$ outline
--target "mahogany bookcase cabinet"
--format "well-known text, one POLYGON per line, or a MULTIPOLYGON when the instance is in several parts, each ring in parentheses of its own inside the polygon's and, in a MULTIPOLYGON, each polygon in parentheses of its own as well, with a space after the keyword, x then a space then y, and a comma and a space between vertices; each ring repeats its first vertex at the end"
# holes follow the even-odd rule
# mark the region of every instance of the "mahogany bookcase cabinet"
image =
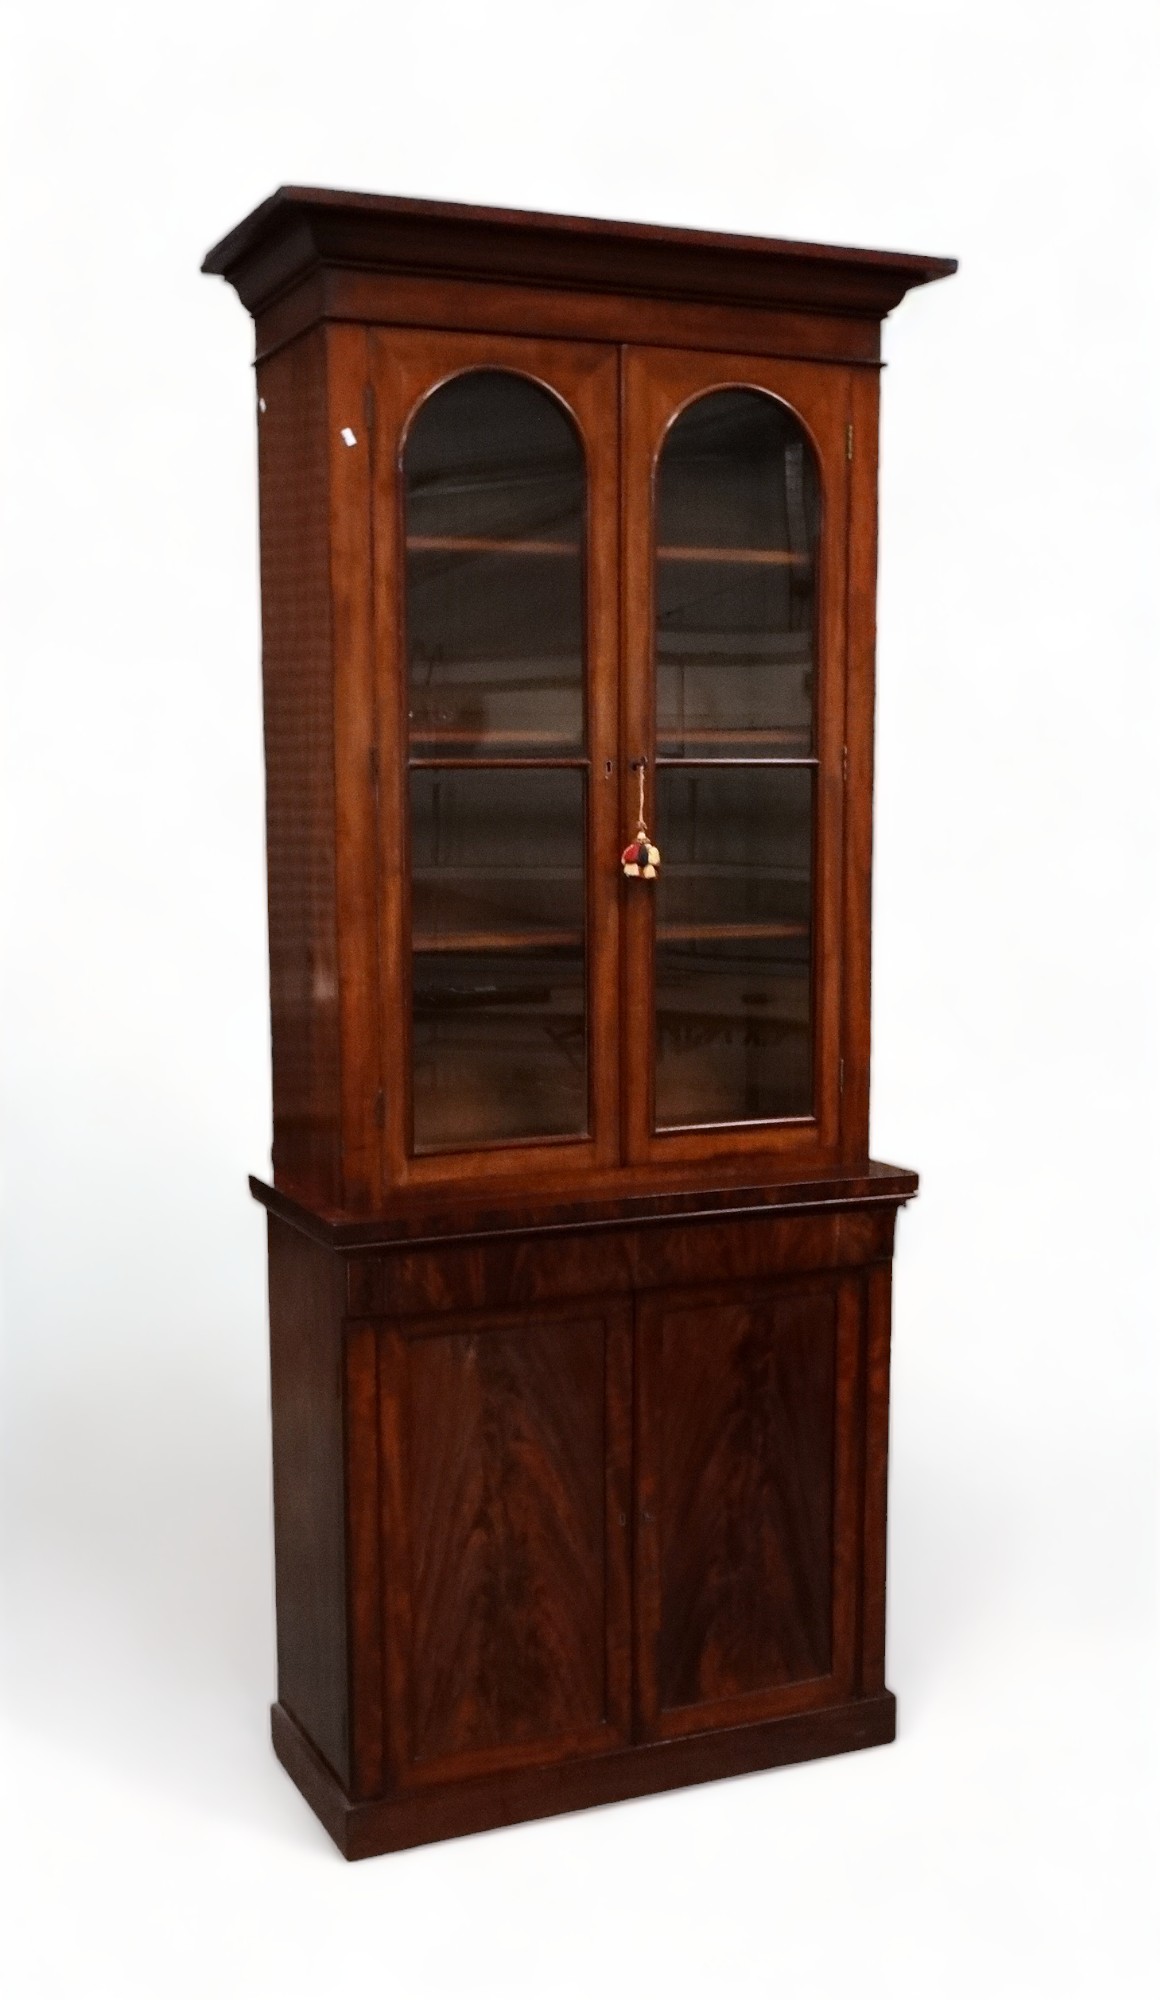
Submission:
POLYGON ((952 272, 947 260, 285 187, 208 255, 256 319, 274 1110, 273 1185, 252 1184, 268 1211, 279 1698, 272 1715, 277 1754, 348 1857, 891 1739, 895 1703, 884 1682, 887 1395, 893 1227, 917 1177, 868 1158, 870 892, 877 436, 881 320, 910 288, 952 272))

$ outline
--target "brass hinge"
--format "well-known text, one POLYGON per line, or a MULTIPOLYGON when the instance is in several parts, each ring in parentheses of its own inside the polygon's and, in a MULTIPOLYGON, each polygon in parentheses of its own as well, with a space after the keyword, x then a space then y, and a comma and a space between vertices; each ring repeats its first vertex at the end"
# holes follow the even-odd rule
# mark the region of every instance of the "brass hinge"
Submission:
POLYGON ((848 780, 848 746, 844 745, 843 750, 842 768, 843 770, 843 785, 847 784, 848 780))
POLYGON ((848 422, 846 428, 846 455, 847 461, 852 461, 854 456, 854 426, 852 422, 848 422))

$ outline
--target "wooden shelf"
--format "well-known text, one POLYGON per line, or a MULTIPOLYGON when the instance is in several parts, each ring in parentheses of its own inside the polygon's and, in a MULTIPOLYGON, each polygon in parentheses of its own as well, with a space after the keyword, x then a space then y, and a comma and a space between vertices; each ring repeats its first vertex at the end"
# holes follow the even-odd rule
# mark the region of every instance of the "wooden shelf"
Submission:
POLYGON ((583 746, 577 744, 575 737, 542 730, 506 730, 494 729, 485 731, 453 728, 425 728, 411 731, 411 753, 421 752, 420 745, 447 745, 480 744, 492 749, 501 746, 519 745, 581 754, 583 746))
POLYGON ((657 928, 657 942, 672 943, 684 943, 802 938, 808 936, 808 923, 793 921, 780 922, 696 923, 659 924, 657 928))
MULTIPOLYGON (((525 882, 533 877, 539 883, 562 883, 576 886, 582 879, 582 866, 564 861, 549 863, 539 862, 532 868, 526 859, 514 862, 502 863, 492 861, 450 864, 439 862, 414 866, 411 879, 414 885, 433 885, 439 888, 453 890, 467 882, 491 884, 507 881, 525 882)), ((730 878, 736 877, 737 870, 729 869, 730 878)))
POLYGON ((800 886, 809 882, 811 873, 806 865, 776 867, 763 862, 667 860, 664 865, 666 878, 670 881, 709 880, 735 882, 750 881, 792 883, 800 886))
MULTIPOLYGON (((579 554, 580 542, 486 536, 445 536, 411 535, 406 538, 407 552, 426 553, 498 554, 558 557, 579 554)), ((671 562, 806 568, 812 564, 812 555, 788 550, 686 545, 660 545, 656 551, 658 560, 671 562)))
POLYGON ((413 951, 416 956, 455 954, 519 953, 552 949, 584 949, 583 930, 570 928, 543 928, 539 929, 491 931, 476 930, 442 933, 429 936, 416 936, 413 940, 413 951))
POLYGON ((657 559, 690 563, 712 563, 806 568, 810 566, 812 559, 810 555, 791 551, 741 547, 662 545, 657 548, 657 559))
POLYGON ((708 657, 691 653, 675 656, 665 651, 665 647, 671 642, 672 634, 661 633, 658 638, 658 669, 666 673, 709 672, 729 672, 735 669, 757 668, 765 671, 788 668, 806 670, 809 662, 782 658, 771 658, 768 652, 733 653, 726 656, 708 657))
POLYGON ((474 536, 407 536, 406 546, 409 553, 498 553, 507 555, 562 556, 579 554, 579 542, 474 536))
POLYGON ((667 746, 675 743, 702 744, 730 742, 800 748, 803 754, 810 754, 811 731, 807 728, 776 728, 770 729, 748 728, 694 728, 679 730, 657 730, 658 755, 680 756, 667 746))

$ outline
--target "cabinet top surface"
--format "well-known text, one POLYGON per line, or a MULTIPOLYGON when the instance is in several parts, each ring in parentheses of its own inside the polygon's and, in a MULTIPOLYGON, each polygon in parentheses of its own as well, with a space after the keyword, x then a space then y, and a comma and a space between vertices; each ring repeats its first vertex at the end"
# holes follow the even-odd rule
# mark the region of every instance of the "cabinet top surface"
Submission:
POLYGON ((881 318, 912 288, 954 273, 955 259, 360 193, 285 185, 265 200, 208 252, 201 269, 231 282, 251 312, 259 309, 322 263, 354 266, 381 272, 415 272, 666 297, 716 299, 881 318))
POLYGON ((653 1174, 649 1184, 625 1187, 623 1177, 595 1178, 582 1191, 544 1188, 532 1193, 521 1183, 520 1189, 461 1187, 433 1193, 429 1189, 397 1197, 372 1217, 353 1215, 250 1177, 250 1191, 260 1204, 335 1248, 405 1247, 432 1240, 582 1231, 642 1223, 755 1217, 775 1211, 815 1210, 908 1202, 918 1190, 918 1175, 907 1169, 869 1160, 861 1171, 838 1169, 801 1173, 780 1181, 763 1179, 738 1167, 715 1175, 653 1174))

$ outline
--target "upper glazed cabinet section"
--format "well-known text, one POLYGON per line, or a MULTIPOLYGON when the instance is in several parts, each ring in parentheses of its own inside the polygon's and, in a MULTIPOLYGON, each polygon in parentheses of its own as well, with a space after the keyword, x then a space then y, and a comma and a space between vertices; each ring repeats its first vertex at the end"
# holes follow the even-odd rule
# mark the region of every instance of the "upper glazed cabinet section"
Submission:
POLYGON ((291 1191, 366 1214, 407 1188, 631 1182, 635 1172, 793 1172, 864 1160, 867 1146, 869 863, 878 322, 908 287, 954 268, 939 261, 284 189, 206 259, 236 285, 258 321, 276 1180, 291 1191))

